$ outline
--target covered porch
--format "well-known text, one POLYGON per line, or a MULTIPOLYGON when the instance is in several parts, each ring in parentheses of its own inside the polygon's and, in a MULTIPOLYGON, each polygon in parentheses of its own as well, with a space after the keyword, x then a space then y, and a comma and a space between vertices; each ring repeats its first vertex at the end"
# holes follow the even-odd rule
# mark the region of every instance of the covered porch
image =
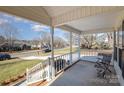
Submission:
MULTIPOLYGON (((96 74, 96 70, 94 67, 94 63, 88 61, 91 61, 96 62, 96 59, 98 55, 98 51, 89 52, 88 56, 81 55, 81 51, 80 47, 81 43, 80 44, 81 35, 86 34, 113 32, 117 31, 117 30, 121 23, 123 19, 123 15, 124 7, 109 7, 107 6, 103 7, 101 6, 97 7, 93 6, 85 7, 56 7, 49 6, 45 7, 0 7, 0 11, 11 14, 21 17, 47 25, 50 27, 51 31, 51 57, 50 57, 43 63, 38 64, 32 68, 27 70, 26 82, 28 86, 32 83, 39 82, 44 80, 48 81, 46 85, 57 86, 65 86, 63 85, 70 86, 72 85, 77 86, 90 85, 88 86, 96 85, 119 85, 119 83, 114 70, 114 67, 112 67, 115 79, 110 83, 104 79, 99 79, 96 74), (67 54, 62 55, 55 57, 54 52, 54 30, 55 28, 59 28, 68 31, 70 34, 70 52, 67 54), (77 44, 78 42, 78 48, 76 52, 72 52, 72 34, 75 33, 78 37, 77 44)), ((112 66, 113 64, 113 59, 114 55, 113 55, 112 60, 112 66)), ((115 44, 113 42, 113 48, 115 44)), ((111 53, 113 54, 113 51, 111 53)))
POLYGON ((86 61, 80 61, 78 62, 73 66, 67 70, 63 73, 57 78, 52 82, 48 85, 53 86, 118 86, 120 85, 117 78, 116 74, 113 67, 111 68, 112 70, 112 74, 107 76, 109 77, 106 79, 97 77, 97 72, 95 67, 94 66, 95 63, 86 61))

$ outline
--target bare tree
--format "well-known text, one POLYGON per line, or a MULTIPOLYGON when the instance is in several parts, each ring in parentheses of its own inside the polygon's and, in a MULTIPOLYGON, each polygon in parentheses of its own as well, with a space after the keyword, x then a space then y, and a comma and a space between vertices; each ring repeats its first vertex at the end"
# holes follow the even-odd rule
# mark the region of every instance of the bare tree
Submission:
MULTIPOLYGON (((43 31, 41 33, 40 31, 41 37, 40 41, 42 45, 47 45, 51 46, 51 36, 49 32, 43 31)), ((65 40, 58 36, 54 36, 54 47, 57 48, 61 48, 65 47, 66 43, 65 40)))
MULTIPOLYGON (((73 45, 77 44, 78 37, 77 34, 73 33, 72 34, 72 43, 73 45)), ((70 40, 70 33, 66 32, 65 32, 64 36, 68 42, 69 44, 70 40)))
POLYGON ((61 37, 55 36, 54 43, 54 47, 57 48, 64 48, 67 44, 67 42, 63 39, 61 37))
POLYGON ((84 33, 81 37, 81 44, 85 46, 83 47, 91 48, 94 44, 94 43, 96 40, 96 34, 85 34, 84 36, 84 33))
POLYGON ((0 45, 4 44, 6 41, 4 37, 2 36, 0 36, 0 45))
POLYGON ((108 42, 108 43, 112 48, 113 38, 113 34, 114 33, 110 32, 105 33, 107 34, 108 42))
POLYGON ((50 44, 48 45, 52 44, 50 43, 51 41, 50 37, 51 37, 49 32, 43 31, 41 31, 40 34, 41 34, 41 38, 39 39, 41 39, 41 43, 42 45, 46 44, 50 44))
POLYGON ((14 42, 17 38, 19 34, 19 32, 17 28, 9 23, 2 23, 4 24, 0 24, 0 28, 3 30, 3 34, 9 45, 11 46, 15 43, 14 42))

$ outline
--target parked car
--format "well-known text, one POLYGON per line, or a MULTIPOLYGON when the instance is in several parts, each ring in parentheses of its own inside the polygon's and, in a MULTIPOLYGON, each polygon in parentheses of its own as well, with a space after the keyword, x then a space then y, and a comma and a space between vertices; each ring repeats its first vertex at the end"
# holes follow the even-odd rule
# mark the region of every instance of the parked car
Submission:
POLYGON ((11 59, 11 56, 9 54, 5 53, 0 53, 0 60, 2 60, 11 59))
POLYGON ((43 46, 42 49, 43 54, 44 53, 51 52, 51 49, 47 46, 43 46))

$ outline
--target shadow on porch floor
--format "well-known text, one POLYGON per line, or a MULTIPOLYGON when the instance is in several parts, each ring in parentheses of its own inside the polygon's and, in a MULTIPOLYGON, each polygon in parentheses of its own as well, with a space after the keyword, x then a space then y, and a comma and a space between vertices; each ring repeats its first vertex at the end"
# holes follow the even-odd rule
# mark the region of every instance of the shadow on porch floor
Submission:
POLYGON ((80 61, 78 62, 73 66, 67 70, 59 77, 49 86, 119 86, 119 84, 116 76, 114 70, 113 66, 112 68, 113 74, 111 74, 111 78, 109 74, 108 76, 108 79, 104 79, 98 78, 96 72, 97 74, 96 68, 94 66, 95 63, 89 62, 80 61), (109 83, 108 81, 109 79, 109 83))

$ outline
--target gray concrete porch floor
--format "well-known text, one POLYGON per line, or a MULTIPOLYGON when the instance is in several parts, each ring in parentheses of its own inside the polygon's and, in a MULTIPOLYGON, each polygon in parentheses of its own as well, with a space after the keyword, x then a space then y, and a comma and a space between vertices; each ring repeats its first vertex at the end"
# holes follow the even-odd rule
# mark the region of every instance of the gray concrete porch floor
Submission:
POLYGON ((102 79, 97 77, 97 72, 95 66, 94 68, 94 63, 90 62, 79 61, 79 62, 74 65, 67 70, 59 77, 49 86, 117 86, 119 85, 118 81, 116 77, 116 75, 114 75, 114 80, 110 79, 109 78, 109 82, 108 84, 108 79, 102 79))

